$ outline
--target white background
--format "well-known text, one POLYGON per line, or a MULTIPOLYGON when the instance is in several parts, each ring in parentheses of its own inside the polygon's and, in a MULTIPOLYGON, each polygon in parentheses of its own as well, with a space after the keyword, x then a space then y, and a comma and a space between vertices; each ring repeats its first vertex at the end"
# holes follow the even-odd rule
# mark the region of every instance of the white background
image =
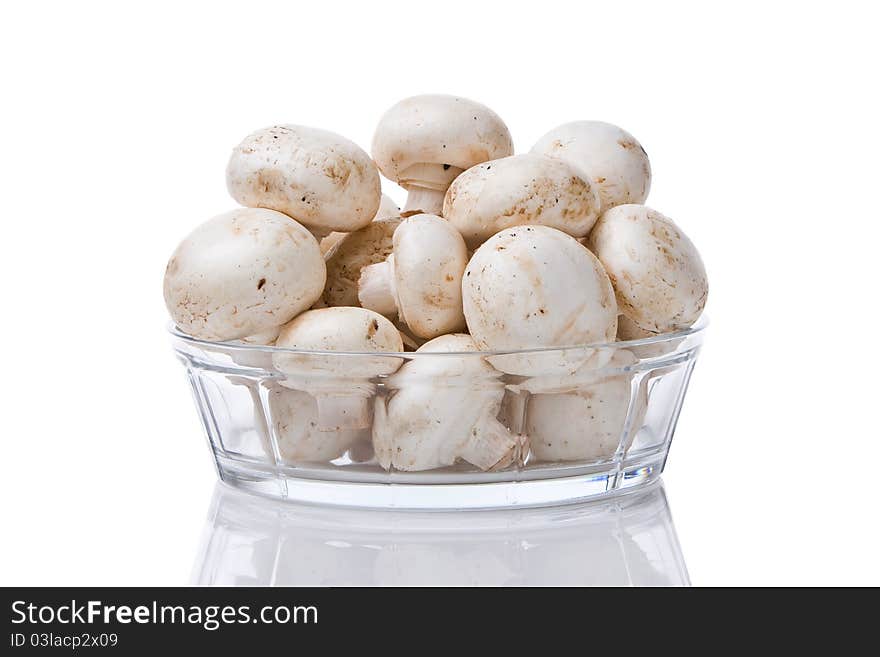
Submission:
MULTIPOLYGON (((880 584, 878 512, 877 331, 880 143, 877 92, 877 21, 866 3, 671 3, 446 2, 440 3, 143 3, 14 3, 0 10, 1 319, 0 584, 183 584, 190 576, 215 477, 183 374, 166 341, 161 285, 166 259, 180 238, 199 222, 234 205, 225 190, 223 172, 230 149, 251 130, 281 121, 334 129, 368 149, 374 125, 386 107, 409 94, 437 92, 469 96, 494 108, 511 128, 518 151, 526 151, 543 132, 567 120, 595 118, 615 122, 633 133, 649 152, 655 174, 649 204, 675 219, 700 248, 710 274, 710 333, 689 392, 664 480, 684 556, 694 584, 880 584)), ((385 190, 401 201, 402 191, 388 183, 385 190)))

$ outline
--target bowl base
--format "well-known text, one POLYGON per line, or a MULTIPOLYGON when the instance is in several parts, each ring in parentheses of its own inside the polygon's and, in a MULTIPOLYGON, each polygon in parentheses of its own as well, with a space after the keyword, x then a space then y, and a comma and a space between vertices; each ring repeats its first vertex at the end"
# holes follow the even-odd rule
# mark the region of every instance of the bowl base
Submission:
MULTIPOLYGON (((488 483, 395 483, 393 473, 385 483, 317 479, 246 467, 239 461, 218 459, 218 469, 223 482, 238 489, 269 498, 307 504, 380 509, 439 510, 466 510, 538 507, 580 503, 638 491, 658 480, 663 468, 663 454, 650 459, 642 459, 619 468, 609 464, 608 470, 577 475, 535 478, 525 476, 515 481, 500 481, 488 483)), ((507 472, 508 480, 517 474, 507 472)))

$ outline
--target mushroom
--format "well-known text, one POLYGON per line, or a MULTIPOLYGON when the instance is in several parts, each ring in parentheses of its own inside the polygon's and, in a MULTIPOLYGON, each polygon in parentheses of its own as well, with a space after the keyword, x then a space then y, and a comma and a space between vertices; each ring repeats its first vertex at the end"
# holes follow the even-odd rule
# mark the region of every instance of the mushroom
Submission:
POLYGON ((341 427, 319 428, 319 410, 315 397, 305 392, 274 386, 268 392, 268 406, 281 461, 294 464, 305 462, 327 462, 338 458, 357 445, 370 439, 370 428, 359 428, 353 429, 341 427))
MULTIPOLYGON (((273 367, 271 350, 258 349, 259 347, 274 346, 281 327, 277 326, 262 332, 241 338, 239 342, 256 349, 224 349, 236 364, 246 367, 271 371, 273 367)), ((245 383, 256 385, 253 380, 249 380, 245 383)))
POLYGON ((610 209, 601 216, 589 237, 589 247, 600 260, 613 284, 620 312, 641 329, 654 333, 664 333, 684 329, 692 325, 699 317, 705 305, 708 293, 708 283, 705 270, 699 254, 691 241, 671 220, 656 211, 642 205, 626 204, 610 209))
POLYGON ((597 258, 574 238, 554 228, 536 225, 505 229, 488 240, 477 249, 467 266, 463 281, 463 308, 469 331, 479 349, 495 351, 541 349, 549 347, 574 347, 569 350, 538 351, 489 357, 496 369, 512 374, 529 376, 574 371, 595 355, 596 350, 578 346, 614 340, 618 313, 611 283, 597 258))
POLYGON ((287 322, 313 304, 321 296, 327 273, 317 241, 305 228, 285 215, 268 209, 241 208, 212 218, 191 232, 177 248, 168 262, 164 283, 164 296, 167 307, 176 325, 183 331, 198 338, 217 341, 234 340, 269 331, 287 322))
POLYGON ((403 213, 404 217, 419 213, 438 214, 442 213, 443 197, 449 185, 459 173, 477 164, 513 154, 513 143, 506 125, 492 110, 476 102, 463 98, 445 95, 421 95, 402 100, 388 110, 380 120, 373 139, 372 154, 379 169, 385 177, 396 182, 409 192, 403 213))
POLYGON ((377 169, 366 152, 349 140, 332 132, 298 125, 277 125, 254 132, 243 140, 233 151, 226 170, 227 187, 232 197, 243 206, 268 208, 281 212, 293 218, 322 238, 332 231, 349 232, 365 226, 372 220, 380 205, 381 188, 377 169))
POLYGON ((598 191, 601 201, 601 211, 623 204, 644 202, 648 195, 651 183, 651 169, 648 157, 641 145, 631 134, 614 125, 598 121, 576 121, 559 126, 541 137, 531 150, 533 154, 544 155, 565 160, 585 172, 598 191))
POLYGON ((468 260, 467 248, 459 232, 439 216, 424 214, 404 219, 393 234, 393 252, 384 262, 363 267, 358 285, 358 296, 362 306, 388 316, 398 315, 416 337, 429 338, 464 329, 465 323, 462 307, 462 276, 468 260))
POLYGON ((278 336, 281 327, 279 325, 258 333, 241 338, 241 342, 251 345, 262 346, 273 346, 278 336))
POLYGON ((278 382, 285 387, 308 392, 316 397, 318 409, 318 428, 334 430, 366 428, 370 423, 370 399, 376 390, 375 377, 389 374, 397 370, 401 363, 401 358, 381 355, 374 356, 367 352, 402 352, 403 346, 400 334, 391 322, 381 315, 367 309, 350 307, 336 307, 306 311, 282 328, 275 345, 285 349, 308 351, 357 352, 344 356, 285 351, 276 351, 273 356, 274 367, 286 376, 278 382))
POLYGON ((499 374, 480 354, 473 353, 477 348, 470 335, 453 334, 438 337, 424 344, 416 353, 424 355, 408 362, 386 382, 393 395, 387 401, 377 397, 374 416, 373 443, 377 459, 385 470, 418 471, 450 466, 461 459, 483 470, 496 470, 521 463, 523 455, 528 451, 525 437, 512 434, 497 418, 504 393, 504 387, 499 374))
MULTIPOLYGON (((628 449, 644 420, 647 401, 647 381, 643 376, 638 379, 635 400, 631 408, 633 373, 628 369, 639 361, 632 353, 622 349, 616 351, 605 369, 597 370, 582 370, 566 383, 567 392, 531 394, 528 398, 524 429, 530 439, 531 451, 534 459, 544 461, 592 461, 610 459, 619 448, 628 449), (627 426, 627 417, 632 418, 627 426)), ((522 387, 528 389, 530 384, 526 382, 522 387)))
POLYGON ((660 334, 643 329, 636 324, 624 315, 620 314, 618 318, 617 341, 626 341, 639 340, 654 337, 660 334))
POLYGON ((327 307, 340 306, 361 306, 358 297, 358 281, 364 267, 384 262, 393 250, 393 235, 403 219, 399 215, 375 220, 365 227, 346 235, 329 251, 324 255, 327 268, 327 282, 321 299, 327 307))
POLYGON ((537 224, 551 226, 575 237, 583 237, 589 232, 598 217, 599 199, 590 182, 579 174, 579 170, 562 160, 527 154, 498 159, 472 167, 457 177, 450 186, 444 200, 443 217, 460 231, 470 248, 474 248, 499 231, 516 225, 537 224))
MULTIPOLYGON (((363 228, 369 228, 373 223, 382 222, 390 220, 398 220, 399 224, 400 209, 391 198, 384 194, 382 194, 379 208, 371 223, 363 228)), ((321 251, 326 255, 350 233, 340 232, 332 232, 322 239, 320 243, 321 251)), ((355 305, 351 303, 346 304, 336 304, 339 305, 355 305)), ((390 250, 390 234, 388 237, 390 250)), ((355 304, 356 302, 356 293, 355 295, 355 304)))

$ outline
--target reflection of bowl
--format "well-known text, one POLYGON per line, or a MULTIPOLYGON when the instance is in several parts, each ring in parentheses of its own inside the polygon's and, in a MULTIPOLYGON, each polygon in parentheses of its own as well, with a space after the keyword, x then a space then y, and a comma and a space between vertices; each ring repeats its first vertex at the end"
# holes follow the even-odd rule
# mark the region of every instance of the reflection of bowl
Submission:
POLYGON ((410 585, 505 585, 509 586, 598 585, 690 585, 662 486, 658 484, 607 500, 563 507, 469 512, 367 511, 283 503, 251 496, 218 484, 212 503, 202 547, 194 565, 193 583, 214 585, 369 586, 410 585))
POLYGON ((639 340, 520 352, 433 352, 369 355, 404 365, 396 373, 368 376, 345 365, 364 362, 366 354, 298 351, 267 346, 201 341, 171 329, 174 349, 187 370, 220 477, 228 484, 275 498, 347 506, 436 509, 550 505, 612 495, 656 480, 663 468, 687 385, 701 345, 705 321, 686 331, 639 340), (390 426, 417 432, 442 465, 410 471, 383 468, 370 447, 369 435, 378 436, 382 422, 384 455, 413 436, 390 426), (414 423, 387 420, 397 395, 405 389, 408 399, 424 399, 439 424, 420 429, 414 423), (494 370, 487 364, 501 356, 521 356, 533 363, 553 362, 552 371, 512 374, 494 370), (353 406, 333 402, 347 395, 356 395, 367 404, 351 422, 345 415, 353 406), (295 372, 278 370, 273 363, 284 362, 284 356, 295 356, 301 367, 295 372), (475 421, 482 422, 482 432, 461 430, 475 421), (285 394, 313 396, 316 401, 283 398, 285 394), (413 360, 432 367, 407 367, 413 360), (327 399, 327 389, 344 396, 327 399), (321 415, 331 407, 336 416, 321 415), (482 462, 486 471, 469 464, 482 462))

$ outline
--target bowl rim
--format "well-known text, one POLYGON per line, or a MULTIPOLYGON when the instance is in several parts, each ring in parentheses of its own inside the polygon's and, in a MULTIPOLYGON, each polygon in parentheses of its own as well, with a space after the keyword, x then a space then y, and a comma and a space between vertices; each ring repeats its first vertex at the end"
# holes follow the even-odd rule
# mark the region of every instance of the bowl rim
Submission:
POLYGON ((709 324, 708 318, 704 313, 692 326, 682 330, 634 340, 590 343, 573 345, 530 348, 511 350, 455 351, 445 352, 420 352, 416 351, 388 352, 313 350, 250 344, 237 341, 214 341, 198 338, 182 332, 173 322, 168 322, 167 329, 173 338, 193 345, 226 349, 242 352, 276 354, 293 354, 315 356, 395 357, 408 359, 439 356, 460 357, 466 356, 477 357, 537 354, 571 350, 628 349, 671 342, 703 333, 709 324))

